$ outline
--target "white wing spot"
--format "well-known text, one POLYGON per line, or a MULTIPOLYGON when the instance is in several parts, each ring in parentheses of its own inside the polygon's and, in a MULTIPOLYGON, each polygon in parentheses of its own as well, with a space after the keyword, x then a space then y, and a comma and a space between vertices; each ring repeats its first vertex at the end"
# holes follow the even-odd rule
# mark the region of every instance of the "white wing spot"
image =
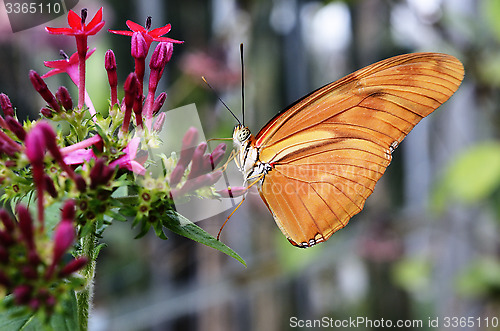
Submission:
POLYGON ((398 146, 398 141, 394 141, 390 146, 388 150, 386 152, 386 158, 390 160, 391 160, 392 156, 392 154, 394 151, 398 146))

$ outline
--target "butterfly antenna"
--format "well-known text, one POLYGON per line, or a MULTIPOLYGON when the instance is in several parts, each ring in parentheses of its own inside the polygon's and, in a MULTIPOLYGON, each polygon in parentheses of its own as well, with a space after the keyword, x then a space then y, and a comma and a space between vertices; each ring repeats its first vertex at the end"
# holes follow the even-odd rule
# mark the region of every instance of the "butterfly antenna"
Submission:
POLYGON ((243 43, 241 43, 240 46, 241 67, 241 84, 242 104, 242 118, 243 126, 245 122, 244 111, 245 104, 244 93, 244 60, 243 43))
POLYGON ((231 114, 237 121, 241 126, 242 124, 235 114, 234 114, 226 104, 218 95, 215 91, 215 90, 208 82, 205 78, 206 77, 202 76, 202 79, 212 91, 218 99, 231 114))

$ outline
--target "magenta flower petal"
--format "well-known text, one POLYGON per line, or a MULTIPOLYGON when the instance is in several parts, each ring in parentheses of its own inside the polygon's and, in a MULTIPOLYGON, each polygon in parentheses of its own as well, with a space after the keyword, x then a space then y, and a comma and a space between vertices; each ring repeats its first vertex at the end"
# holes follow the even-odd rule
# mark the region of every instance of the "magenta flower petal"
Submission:
POLYGON ((102 21, 103 16, 102 11, 103 13, 103 8, 101 7, 94 16, 93 18, 86 27, 89 30, 95 30, 95 28, 99 27, 99 31, 101 29, 104 24, 106 22, 102 21))
POLYGON ((66 253, 69 248, 73 243, 75 238, 75 228, 71 219, 62 219, 56 228, 54 234, 54 241, 53 260, 52 262, 54 265, 58 263, 63 255, 66 253))
POLYGON ((131 36, 133 35, 133 31, 114 30, 108 30, 108 32, 120 35, 131 36))
POLYGON ((127 19, 126 24, 129 28, 131 30, 135 32, 147 32, 147 31, 144 27, 139 24, 136 23, 130 20, 128 20, 127 19))
POLYGON ((62 34, 70 36, 85 36, 94 35, 101 30, 105 23, 105 21, 102 21, 102 6, 95 15, 89 24, 84 24, 81 17, 73 11, 71 9, 68 13, 68 24, 71 28, 56 28, 46 27, 46 31, 52 34, 62 34))
POLYGON ((168 24, 163 27, 157 28, 156 28, 150 31, 149 34, 154 37, 160 37, 167 33, 171 30, 171 24, 168 24))
POLYGON ((169 38, 163 37, 162 36, 167 33, 171 30, 171 26, 172 25, 168 24, 162 27, 150 30, 132 21, 128 20, 126 23, 131 31, 113 30, 107 30, 112 33, 121 35, 132 36, 134 32, 140 32, 144 37, 149 46, 153 41, 179 43, 184 43, 181 41, 169 38))
POLYGON ((64 277, 68 276, 72 273, 77 271, 84 267, 88 262, 88 258, 84 257, 77 257, 62 268, 59 274, 60 277, 64 277))
POLYGON ((73 32, 73 29, 69 28, 59 28, 45 27, 46 31, 47 31, 52 34, 64 34, 66 35, 73 32))
POLYGON ((68 18, 68 25, 72 27, 74 29, 81 29, 82 27, 82 21, 79 15, 74 12, 73 10, 69 10, 67 20, 68 18))
MULTIPOLYGON (((135 173, 140 175, 144 175, 146 171, 142 164, 135 160, 136 158, 137 150, 140 143, 140 138, 136 137, 131 140, 127 146, 123 151, 125 154, 118 159, 110 163, 110 166, 113 167, 119 166, 121 168, 125 168, 135 173)), ((140 160, 141 162, 146 160, 140 160)))
POLYGON ((71 152, 65 155, 63 161, 68 165, 83 164, 86 160, 87 162, 96 157, 92 149, 83 149, 83 148, 71 152))
MULTIPOLYGON (((61 73, 66 73, 72 78, 73 82, 77 85, 78 81, 78 64, 79 66, 78 53, 76 52, 70 56, 66 61, 66 59, 50 61, 44 61, 44 65, 49 68, 54 68, 52 70, 40 77, 45 78, 61 73)), ((94 48, 88 51, 87 50, 86 59, 87 59, 97 50, 94 48)))

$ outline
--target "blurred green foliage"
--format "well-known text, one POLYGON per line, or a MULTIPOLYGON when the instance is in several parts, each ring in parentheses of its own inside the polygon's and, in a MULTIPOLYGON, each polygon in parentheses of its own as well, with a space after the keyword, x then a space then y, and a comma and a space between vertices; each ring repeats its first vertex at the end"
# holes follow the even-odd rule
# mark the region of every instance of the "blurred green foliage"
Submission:
POLYGON ((432 201, 432 207, 437 211, 443 211, 444 208, 454 201, 469 204, 478 202, 491 196, 494 192, 500 188, 500 142, 492 141, 476 145, 470 148, 465 152, 458 156, 451 164, 439 183, 435 188, 434 195, 432 201))

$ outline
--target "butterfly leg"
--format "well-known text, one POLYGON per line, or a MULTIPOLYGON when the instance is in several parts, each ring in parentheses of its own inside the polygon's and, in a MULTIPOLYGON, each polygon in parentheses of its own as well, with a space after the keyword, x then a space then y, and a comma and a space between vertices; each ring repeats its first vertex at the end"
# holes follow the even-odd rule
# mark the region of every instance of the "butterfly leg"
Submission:
MULTIPOLYGON (((245 197, 243 197, 241 201, 239 203, 226 219, 222 225, 219 231, 217 236, 217 240, 219 240, 221 233, 224 227, 228 221, 236 211, 242 204, 245 199, 245 197)), ((245 191, 258 182, 265 174, 259 174, 258 176, 254 176, 253 178, 257 178, 252 182, 246 187, 245 191)), ((230 187, 228 187, 228 193, 231 198, 233 198, 232 192, 230 187)))
POLYGON ((236 211, 242 204, 245 199, 245 197, 243 197, 239 204, 236 207, 230 214, 226 219, 222 225, 216 237, 218 241, 221 240, 219 239, 222 231, 224 227, 228 221, 236 211))
POLYGON ((223 172, 227 169, 228 165, 236 156, 236 154, 234 150, 232 150, 229 156, 227 161, 220 167, 214 170, 215 171, 219 171, 219 170, 223 172))

